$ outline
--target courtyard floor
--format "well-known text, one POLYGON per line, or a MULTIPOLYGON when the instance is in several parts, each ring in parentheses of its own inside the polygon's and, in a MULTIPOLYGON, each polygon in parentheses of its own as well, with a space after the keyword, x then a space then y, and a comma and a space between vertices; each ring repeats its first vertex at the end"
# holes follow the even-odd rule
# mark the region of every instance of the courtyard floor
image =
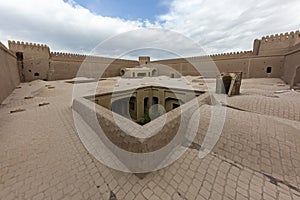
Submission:
MULTIPOLYGON (((284 91, 290 88, 279 79, 244 79, 242 83, 241 95, 228 98, 224 105, 228 107, 225 123, 221 137, 211 153, 201 160, 198 156, 198 150, 190 148, 179 159, 169 166, 160 170, 148 174, 142 180, 133 174, 120 172, 107 167, 90 155, 81 142, 74 127, 71 106, 71 101, 73 85, 64 81, 36 81, 29 83, 23 83, 0 105, 0 199, 6 200, 11 199, 103 199, 108 200, 139 199, 163 200, 174 199, 190 200, 197 199, 255 199, 272 199, 293 200, 300 199, 300 92, 294 91, 284 91)), ((201 145, 209 123, 209 115, 211 106, 205 104, 201 109, 201 119, 197 137, 194 142, 201 145)), ((114 84, 114 80, 101 83, 103 88, 110 87, 114 84)))

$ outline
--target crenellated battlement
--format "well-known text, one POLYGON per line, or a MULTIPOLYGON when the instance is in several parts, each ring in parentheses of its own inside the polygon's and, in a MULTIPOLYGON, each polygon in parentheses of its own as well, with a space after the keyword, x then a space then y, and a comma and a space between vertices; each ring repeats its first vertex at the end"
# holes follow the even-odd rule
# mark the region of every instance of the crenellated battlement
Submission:
POLYGON ((91 55, 79 54, 70 53, 60 52, 51 52, 50 55, 51 60, 56 61, 54 60, 63 61, 69 61, 84 62, 82 61, 91 62, 110 63, 127 63, 138 62, 136 61, 129 60, 123 59, 119 59, 104 57, 91 55))
POLYGON ((213 54, 209 56, 214 57, 226 57, 230 56, 228 57, 235 56, 249 56, 253 55, 253 51, 240 51, 238 52, 230 52, 218 54, 213 54))
POLYGON ((51 52, 50 55, 52 60, 68 60, 81 61, 86 60, 92 61, 96 61, 100 59, 102 60, 100 61, 104 61, 104 60, 108 62, 109 61, 113 60, 115 59, 91 55, 79 54, 74 53, 56 52, 51 52))
POLYGON ((300 34, 299 30, 295 31, 272 35, 265 36, 260 39, 256 39, 254 42, 253 48, 254 54, 259 55, 278 55, 287 53, 291 48, 299 43, 300 43, 300 34))
POLYGON ((67 58, 72 59, 77 59, 82 60, 86 58, 87 56, 88 55, 76 54, 72 53, 58 52, 51 52, 50 54, 52 59, 58 58, 69 59, 67 58))
POLYGON ((14 51, 31 50, 45 51, 50 52, 50 48, 47 45, 34 43, 25 42, 15 41, 10 41, 9 39, 8 43, 9 49, 14 51))
POLYGON ((300 38, 300 34, 299 30, 297 31, 293 31, 289 33, 288 32, 279 34, 265 36, 261 38, 261 41, 264 43, 269 43, 275 41, 281 41, 294 40, 296 38, 300 38))
POLYGON ((208 58, 217 59, 224 59, 229 58, 238 57, 253 56, 253 51, 241 51, 239 52, 231 52, 216 54, 207 55, 201 56, 190 57, 187 59, 210 59, 208 58))

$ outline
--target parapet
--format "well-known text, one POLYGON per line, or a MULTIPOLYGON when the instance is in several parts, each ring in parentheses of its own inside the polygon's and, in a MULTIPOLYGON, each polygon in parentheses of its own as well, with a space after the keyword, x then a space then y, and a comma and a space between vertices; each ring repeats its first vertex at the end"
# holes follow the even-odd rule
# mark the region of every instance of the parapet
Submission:
POLYGON ((192 60, 195 59, 201 59, 205 60, 210 59, 224 59, 231 58, 229 59, 235 58, 246 57, 253 56, 253 51, 242 51, 238 52, 230 52, 218 54, 215 54, 200 56, 193 57, 187 58, 192 60))
POLYGON ((70 53, 56 52, 51 52, 50 55, 52 59, 69 59, 80 60, 84 60, 86 57, 86 55, 74 54, 70 53))
POLYGON ((270 43, 274 41, 279 41, 294 40, 296 38, 300 38, 300 34, 299 30, 294 32, 293 31, 289 33, 288 32, 279 34, 265 36, 261 38, 261 41, 264 43, 270 43))
POLYGON ((241 57, 244 56, 252 56, 253 54, 253 52, 251 51, 242 51, 238 52, 230 52, 218 54, 209 55, 214 58, 223 58, 235 56, 241 57))
POLYGON ((9 49, 15 51, 28 51, 26 50, 33 51, 41 51, 50 52, 50 48, 46 45, 42 44, 31 43, 25 42, 16 41, 18 42, 8 40, 8 43, 9 49))
POLYGON ((98 56, 81 54, 68 53, 62 52, 51 52, 50 55, 51 60, 56 61, 54 60, 65 61, 75 61, 84 62, 82 61, 89 62, 98 62, 110 64, 111 63, 118 63, 120 62, 126 64, 124 63, 129 63, 136 62, 136 61, 120 59, 111 58, 98 56))

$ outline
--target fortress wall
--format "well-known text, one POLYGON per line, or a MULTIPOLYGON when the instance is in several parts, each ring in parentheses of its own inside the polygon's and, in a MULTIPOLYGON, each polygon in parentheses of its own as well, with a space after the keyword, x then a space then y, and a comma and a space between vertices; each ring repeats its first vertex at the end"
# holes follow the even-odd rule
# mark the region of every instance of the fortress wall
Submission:
POLYGON ((283 79, 286 83, 291 84, 296 83, 300 83, 300 58, 300 43, 294 47, 293 51, 289 52, 286 56, 285 58, 284 71, 283 79))
MULTIPOLYGON (((297 51, 300 41, 300 34, 297 30, 296 32, 266 36, 255 40, 253 46, 253 51, 236 52, 205 56, 192 57, 183 59, 182 58, 156 61, 152 62, 169 66, 176 70, 183 75, 200 75, 196 68, 200 67, 202 71, 207 72, 204 75, 208 77, 214 77, 217 75, 213 66, 217 66, 220 72, 229 72, 242 71, 244 78, 263 78, 267 77, 274 78, 282 78, 289 83, 293 76, 295 69, 295 64, 299 55, 297 51), (267 67, 271 67, 271 73, 267 73, 267 67), (285 55, 287 55, 286 60, 285 64, 285 55)), ((21 81, 31 81, 37 79, 55 80, 70 79, 75 77, 80 67, 83 63, 87 67, 83 76, 91 77, 95 76, 96 71, 107 68, 101 77, 110 77, 119 76, 120 69, 126 67, 134 67, 139 65, 139 61, 133 61, 82 55, 76 54, 60 53, 54 52, 50 54, 50 50, 48 46, 44 45, 20 42, 9 41, 9 48, 15 53, 21 54, 22 60, 17 56, 21 81)), ((140 57, 143 63, 150 60, 148 57, 140 57)))
POLYGON ((94 77, 96 73, 95 72, 107 67, 102 76, 103 77, 110 77, 119 76, 120 69, 123 67, 133 67, 139 65, 138 61, 125 60, 119 59, 106 58, 102 57, 90 56, 74 54, 70 54, 53 52, 51 55, 50 64, 50 68, 48 78, 49 80, 53 80, 70 79, 76 77, 78 70, 82 65, 85 69, 83 75, 89 77, 100 78, 102 77, 94 77))
POLYGON ((20 82, 18 66, 17 65, 17 61, 16 57, 13 52, 9 51, 0 41, 0 103, 13 91, 20 82))
POLYGON ((206 72, 206 76, 209 75, 209 77, 215 77, 217 74, 211 70, 215 67, 216 65, 220 73, 225 72, 235 72, 239 71, 243 72, 243 78, 263 78, 267 77, 274 78, 280 78, 283 74, 284 56, 256 56, 249 52, 245 53, 232 53, 216 55, 195 57, 183 59, 176 59, 156 61, 152 62, 155 63, 163 64, 173 68, 183 75, 199 75, 195 69, 192 64, 198 68, 206 72), (272 67, 272 73, 266 73, 266 67, 272 67))
POLYGON ((281 55, 286 53, 291 49, 289 48, 300 42, 300 33, 299 31, 295 31, 297 32, 284 33, 273 35, 262 37, 262 39, 260 41, 259 51, 259 55, 281 55))
POLYGON ((50 50, 48 46, 39 44, 31 43, 18 42, 12 41, 8 41, 9 47, 9 49, 15 52, 15 53, 19 52, 23 54, 23 67, 21 71, 21 77, 24 77, 24 80, 21 80, 26 82, 39 79, 47 79, 47 75, 49 68, 49 66, 50 50))

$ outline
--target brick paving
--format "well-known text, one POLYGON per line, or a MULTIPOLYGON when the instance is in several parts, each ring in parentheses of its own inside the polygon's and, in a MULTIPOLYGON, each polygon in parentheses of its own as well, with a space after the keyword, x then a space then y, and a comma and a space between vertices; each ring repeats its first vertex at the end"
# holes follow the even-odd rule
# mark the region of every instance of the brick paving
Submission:
MULTIPOLYGON (((198 151, 194 149, 189 149, 173 164, 163 169, 148 174, 144 179, 140 179, 134 174, 120 172, 109 168, 94 159, 86 150, 78 137, 73 124, 71 106, 71 99, 72 85, 62 81, 52 82, 37 81, 31 84, 25 83, 21 84, 22 88, 16 89, 0 108, 0 199, 119 199, 182 199, 186 200, 195 199, 295 199, 300 199, 300 151, 299 146, 300 138, 299 119, 295 118, 283 117, 287 115, 274 115, 269 112, 260 112, 242 107, 244 111, 231 108, 227 110, 226 120, 221 137, 212 152, 202 159, 198 158, 198 151), (9 111, 22 107, 25 111, 13 113, 9 111), (44 86, 48 84, 56 87, 51 89, 44 86), (35 95, 30 99, 24 99, 24 96, 35 95), (41 106, 37 105, 48 101, 48 105, 41 106)), ((296 92, 291 99, 282 94, 273 106, 273 91, 278 90, 284 86, 277 86, 279 79, 264 79, 254 80, 246 80, 242 87, 243 95, 234 97, 228 99, 228 104, 235 107, 241 106, 248 97, 251 104, 251 98, 261 98, 264 103, 262 107, 274 106, 276 110, 285 110, 287 100, 300 102, 296 92)), ((201 119, 198 134, 194 142, 201 145, 208 122, 211 105, 201 107, 201 119)), ((291 112, 299 110, 300 106, 294 103, 291 112)))

